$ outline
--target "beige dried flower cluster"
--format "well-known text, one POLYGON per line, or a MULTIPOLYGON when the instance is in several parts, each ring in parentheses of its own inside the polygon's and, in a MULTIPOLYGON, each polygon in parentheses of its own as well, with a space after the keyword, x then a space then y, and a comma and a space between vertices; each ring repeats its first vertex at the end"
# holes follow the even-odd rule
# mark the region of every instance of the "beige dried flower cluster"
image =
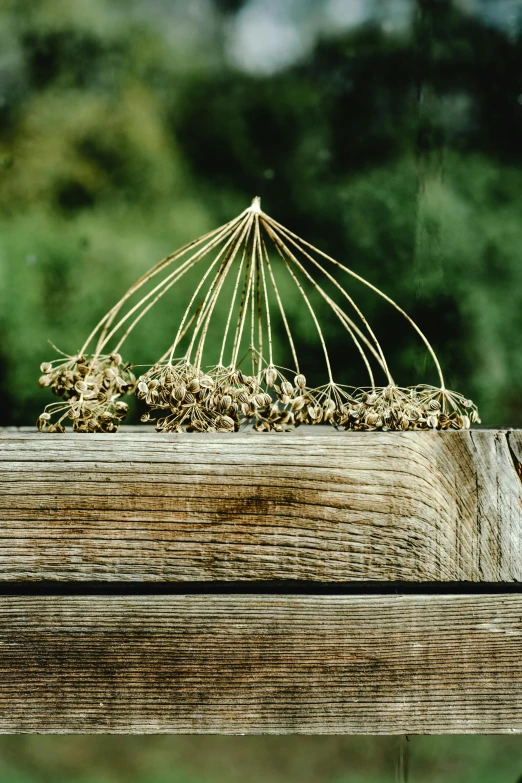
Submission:
MULTIPOLYGON (((311 400, 306 391, 306 379, 300 373, 293 378, 293 383, 287 380, 275 366, 268 367, 259 375, 246 375, 240 370, 219 366, 203 371, 183 360, 173 365, 167 364, 157 365, 138 379, 136 394, 149 406, 151 411, 161 411, 162 415, 157 420, 157 429, 164 432, 171 431, 178 432, 184 429, 189 432, 237 432, 242 424, 251 422, 257 431, 278 431, 307 421, 306 404, 311 400)), ((144 422, 153 420, 149 412, 141 416, 144 422)))
POLYGON ((361 431, 394 430, 464 429, 479 421, 476 405, 458 393, 446 389, 439 362, 428 340, 409 316, 381 291, 345 266, 290 232, 263 212, 258 199, 235 219, 195 241, 158 263, 134 284, 92 331, 78 355, 42 365, 41 383, 63 399, 48 406, 37 422, 40 429, 62 431, 67 417, 75 430, 80 432, 115 431, 128 409, 120 396, 133 391, 148 408, 141 421, 154 422, 159 432, 235 432, 247 424, 259 431, 283 431, 302 424, 333 424, 336 428, 361 431), (369 288, 403 315, 422 341, 432 359, 439 379, 438 386, 399 387, 392 378, 380 342, 355 300, 338 278, 344 276, 369 288), (181 312, 174 339, 166 352, 135 382, 129 366, 122 363, 120 349, 129 335, 159 300, 199 263, 202 270, 186 308, 181 312), (324 300, 355 348, 369 379, 364 386, 345 387, 334 380, 330 358, 323 332, 309 294, 324 300), (312 323, 324 357, 327 384, 311 389, 300 368, 292 324, 284 305, 289 282, 312 323), (228 300, 226 325, 220 334, 220 356, 208 356, 207 340, 218 301, 228 300), (272 331, 274 307, 286 339, 294 368, 285 370, 275 362, 272 331), (381 372, 385 383, 376 384, 375 371, 381 372), (97 342, 93 353, 86 354, 93 339, 97 342))
POLYGON ((49 387, 54 394, 62 399, 58 402, 49 404, 37 420, 38 430, 50 432, 65 432, 64 422, 71 420, 74 431, 81 432, 115 432, 126 416, 128 409, 128 404, 119 398, 134 389, 135 379, 128 365, 124 365, 120 354, 114 353, 107 356, 100 356, 90 359, 82 355, 42 363, 40 368, 42 373, 39 383, 41 387, 49 387))

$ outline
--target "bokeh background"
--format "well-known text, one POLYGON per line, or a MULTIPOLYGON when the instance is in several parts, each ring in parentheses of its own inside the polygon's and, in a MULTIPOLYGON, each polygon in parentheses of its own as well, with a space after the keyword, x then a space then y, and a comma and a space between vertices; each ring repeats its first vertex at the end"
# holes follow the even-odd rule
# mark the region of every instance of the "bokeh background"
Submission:
MULTIPOLYGON (((37 385, 39 363, 56 355, 48 340, 67 353, 75 353, 96 321, 143 271, 180 245, 230 219, 259 195, 267 212, 386 291, 416 319, 440 355, 449 385, 478 402, 484 425, 522 425, 522 2, 515 0, 0 0, 0 424, 30 425, 50 398, 37 385)), ((361 289, 353 292, 381 339, 397 382, 437 381, 415 335, 402 328, 377 298, 361 289)), ((130 353, 132 360, 152 364, 172 341, 179 310, 172 299, 143 322, 130 353)), ((343 336, 333 322, 325 326, 340 381, 356 385, 367 382, 343 336)), ((320 360, 319 349, 304 326, 301 339, 311 368, 320 360)), ((288 307, 303 311, 295 294, 288 307)))
MULTIPOLYGON (((144 270, 181 244, 233 217, 260 194, 267 212, 389 293, 415 318, 439 352, 450 385, 477 400, 484 424, 522 426, 522 4, 520 0, 13 0, 0 0, 0 424, 31 425, 48 398, 37 386, 39 362, 55 356, 48 341, 73 354, 96 321, 144 270)), ((0 779, 8 783, 293 783, 382 783, 394 780, 397 743, 393 738, 277 737, 5 737, 0 739, 0 779)), ((411 744, 411 780, 431 783, 516 783, 522 775, 522 742, 517 737, 413 738, 411 744)), ((401 329, 380 304, 358 290, 400 383, 435 380, 412 335, 401 329)), ((152 363, 171 341, 178 313, 175 300, 148 319, 134 345, 141 361, 152 363)), ((333 324, 325 327, 343 382, 361 383, 350 375, 351 355, 333 324)), ((312 367, 319 348, 302 337, 312 367)))

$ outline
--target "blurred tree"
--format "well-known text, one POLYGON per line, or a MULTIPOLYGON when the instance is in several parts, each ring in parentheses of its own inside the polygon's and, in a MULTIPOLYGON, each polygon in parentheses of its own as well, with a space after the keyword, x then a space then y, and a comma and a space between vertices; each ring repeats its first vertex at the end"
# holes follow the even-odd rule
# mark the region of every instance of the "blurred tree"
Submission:
MULTIPOLYGON (((450 383, 478 400, 485 424, 522 424, 522 354, 518 347, 522 313, 522 178, 520 138, 522 127, 522 40, 519 31, 495 28, 448 0, 417 0, 410 24, 389 25, 380 6, 360 24, 318 27, 309 56, 268 76, 244 72, 227 64, 232 21, 256 0, 200 0, 192 4, 110 0, 4 0, 0 14, 0 243, 0 366, 2 423, 26 423, 35 417, 43 399, 35 384, 38 362, 47 357, 46 337, 72 352, 88 329, 132 279, 170 250, 237 213, 257 193, 274 217, 370 279, 399 301, 416 319, 440 352, 450 383)), ((363 290, 356 292, 383 341, 398 380, 411 384, 430 371, 411 332, 363 290)), ((150 321, 136 348, 145 361, 155 360, 174 324, 167 306, 150 321)), ((362 379, 333 323, 326 330, 336 345, 338 371, 342 381, 356 384, 362 379)), ((310 37, 310 24, 333 6, 326 3, 300 6, 295 12, 295 29, 310 37)), ((310 367, 319 360, 314 345, 309 346, 310 367)), ((386 8, 398 8, 398 0, 390 0, 386 8)))

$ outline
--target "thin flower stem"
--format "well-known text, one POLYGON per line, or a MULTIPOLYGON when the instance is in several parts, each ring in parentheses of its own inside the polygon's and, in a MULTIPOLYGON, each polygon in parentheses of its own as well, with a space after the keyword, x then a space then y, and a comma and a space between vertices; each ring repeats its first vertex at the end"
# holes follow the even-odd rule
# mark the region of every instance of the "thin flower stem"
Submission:
POLYGON ((330 383, 333 384, 333 379, 330 361, 323 334, 316 315, 310 302, 305 292, 290 266, 288 261, 281 249, 281 244, 279 238, 272 230, 270 226, 265 223, 266 230, 275 242, 276 248, 286 267, 294 281, 307 305, 317 330, 324 354, 330 383))
POLYGON ((375 347, 368 339, 355 322, 336 304, 338 310, 346 324, 357 336, 365 346, 372 354, 384 373, 386 371, 381 358, 375 347))
MULTIPOLYGON (((376 336, 359 307, 340 284, 311 256, 296 243, 281 229, 281 234, 284 234, 295 247, 319 269, 325 274, 328 278, 341 292, 357 313, 367 330, 373 340, 381 358, 382 365, 389 384, 393 385, 393 380, 388 368, 384 353, 376 336)), ((284 244, 283 240, 277 230, 273 229, 276 237, 282 242, 286 252, 292 256, 290 249, 284 244)), ((276 222, 269 219, 271 225, 276 222)))
MULTIPOLYGON (((321 295, 334 311, 341 322, 350 335, 360 354, 367 369, 372 387, 374 387, 375 383, 373 373, 367 357, 361 345, 350 326, 345 320, 349 320, 343 311, 314 279, 283 242, 283 246, 288 256, 296 265, 321 295)), ((387 371, 386 367, 383 363, 379 354, 370 346, 373 351, 391 383, 394 383, 387 371)))
POLYGON ((440 364, 434 350, 425 335, 409 315, 393 300, 375 286, 358 275, 350 269, 299 237, 270 218, 270 222, 274 224, 289 237, 296 239, 304 245, 324 258, 375 292, 402 314, 418 334, 426 346, 434 362, 440 381, 441 389, 445 388, 444 380, 440 364))
POLYGON ((226 344, 230 327, 231 319, 239 286, 247 250, 247 246, 245 243, 236 279, 230 306, 228 312, 226 326, 222 343, 218 366, 223 366, 223 361, 226 344))
MULTIPOLYGON (((332 299, 327 303, 329 303, 335 313, 343 325, 350 335, 360 354, 366 367, 369 377, 371 387, 375 389, 375 381, 372 369, 367 357, 362 347, 349 324, 349 320, 344 312, 332 299)), ((319 286, 317 286, 318 289, 328 302, 329 297, 325 294, 319 286)), ((380 357, 375 353, 380 362, 380 357)))
MULTIPOLYGON (((130 325, 120 339, 114 348, 114 352, 118 352, 132 331, 146 314, 167 292, 173 286, 191 269, 193 265, 190 265, 182 270, 179 274, 171 279, 155 297, 152 301, 147 304, 130 325)), ((190 323, 192 324, 196 314, 195 313, 190 323)))
POLYGON ((250 346, 251 358, 252 376, 255 372, 255 364, 254 360, 255 356, 255 325, 256 321, 255 316, 255 309, 256 287, 254 279, 258 274, 257 265, 257 261, 255 245, 255 236, 252 245, 252 279, 250 303, 251 321, 251 331, 250 346))
POLYGON ((213 279, 212 280, 203 300, 203 306, 198 314, 193 333, 186 353, 187 361, 190 361, 191 356, 195 341, 204 322, 210 305, 213 300, 216 290, 219 290, 219 285, 225 277, 229 262, 230 255, 230 248, 223 258, 213 279))
POLYGON ((243 223, 249 218, 247 217, 242 220, 238 227, 236 227, 232 234, 209 267, 197 287, 184 314, 174 341, 171 348, 169 359, 169 363, 171 363, 173 358, 174 352, 180 340, 180 336, 189 313, 195 300, 205 281, 214 267, 218 264, 222 256, 241 230, 243 223))
POLYGON ((283 322, 289 343, 292 356, 296 370, 296 373, 299 374, 299 364, 292 335, 276 282, 264 240, 262 238, 262 243, 266 266, 267 266, 271 279, 272 284, 283 322))
MULTIPOLYGON (((259 215, 256 213, 254 247, 256 255, 256 293, 258 337, 258 344, 260 361, 259 362, 259 371, 261 371, 263 363, 263 314, 262 310, 263 294, 261 286, 262 276, 263 260, 261 254, 261 249, 259 243, 259 215)), ((265 295, 265 308, 268 308, 268 302, 265 295)), ((265 293, 266 295, 266 286, 265 293)))
POLYGON ((126 301, 140 288, 151 279, 184 255, 190 250, 198 246, 207 239, 217 235, 228 230, 234 226, 241 216, 220 227, 208 233, 202 237, 189 243, 179 250, 168 256, 143 275, 126 293, 122 299, 109 311, 108 318, 98 340, 98 345, 102 344, 114 319, 126 301))
MULTIPOLYGON (((201 335, 196 353, 196 366, 199 368, 201 364, 206 338, 214 309, 226 278, 233 265, 236 256, 243 242, 247 243, 251 230, 253 220, 249 219, 244 231, 228 257, 227 265, 217 285, 211 301, 209 303, 204 316, 204 321, 201 335)), ((194 340, 198 330, 198 324, 196 324, 193 339, 194 340)), ((188 348, 190 353, 191 347, 188 348)))
MULTIPOLYGON (((199 314, 203 306, 203 300, 198 306, 185 326, 183 331, 180 337, 180 341, 182 341, 184 337, 188 332, 192 326, 192 325, 199 314)), ((157 360, 156 364, 160 364, 165 361, 168 357, 170 353, 170 344, 169 347, 165 353, 157 360)))
POLYGON ((256 223, 257 246, 258 250, 258 266, 261 270, 261 274, 264 297, 266 313, 267 329, 269 353, 269 365, 273 366, 273 353, 272 336, 270 312, 269 302, 263 258, 262 252, 259 222, 259 218, 257 218, 256 223))
POLYGON ((245 298, 242 302, 242 314, 238 320, 238 326, 236 330, 236 337, 234 345, 232 360, 231 364, 234 367, 237 361, 237 356, 240 348, 246 317, 248 310, 251 290, 252 290, 254 284, 253 280, 254 276, 254 258, 252 253, 248 269, 248 278, 246 294, 245 298))
POLYGON ((199 238, 188 243, 180 249, 169 255, 160 261, 149 270, 130 287, 124 295, 99 322, 91 332, 81 349, 79 353, 83 355, 87 349, 90 343, 100 329, 105 325, 104 329, 100 337, 100 342, 103 342, 108 329, 120 309, 129 298, 147 282, 160 272, 165 267, 177 260, 190 250, 221 233, 226 231, 240 220, 241 216, 238 217, 224 225, 217 228, 199 238))
POLYGON ((250 268, 251 260, 250 255, 247 255, 247 261, 243 281, 238 317, 235 330, 231 358, 230 366, 234 367, 233 359, 234 355, 236 356, 239 349, 238 340, 241 322, 249 294, 248 282, 250 278, 250 268))
POLYGON ((176 269, 168 275, 126 313, 126 314, 106 336, 102 343, 98 343, 93 361, 98 357, 105 346, 112 337, 131 316, 161 289, 168 285, 173 278, 179 279, 176 277, 181 273, 183 274, 198 263, 205 255, 223 240, 224 240, 233 229, 228 229, 215 238, 196 253, 186 260, 176 269))

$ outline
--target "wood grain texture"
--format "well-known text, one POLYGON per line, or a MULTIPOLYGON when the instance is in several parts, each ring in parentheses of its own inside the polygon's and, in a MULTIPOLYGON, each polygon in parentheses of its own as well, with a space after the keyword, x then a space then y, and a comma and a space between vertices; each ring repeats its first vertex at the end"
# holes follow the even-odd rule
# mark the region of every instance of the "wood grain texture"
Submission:
POLYGON ((522 581, 522 482, 520 471, 522 432, 488 431, 429 433, 340 433, 327 429, 328 434, 160 435, 133 429, 116 435, 52 435, 4 430, 0 436, 0 579, 159 581, 297 579, 301 580, 522 581))
POLYGON ((68 597, 0 598, 0 732, 154 733, 159 732, 222 733, 497 733, 522 732, 522 595, 502 596, 332 596, 324 597, 284 596, 68 597))

